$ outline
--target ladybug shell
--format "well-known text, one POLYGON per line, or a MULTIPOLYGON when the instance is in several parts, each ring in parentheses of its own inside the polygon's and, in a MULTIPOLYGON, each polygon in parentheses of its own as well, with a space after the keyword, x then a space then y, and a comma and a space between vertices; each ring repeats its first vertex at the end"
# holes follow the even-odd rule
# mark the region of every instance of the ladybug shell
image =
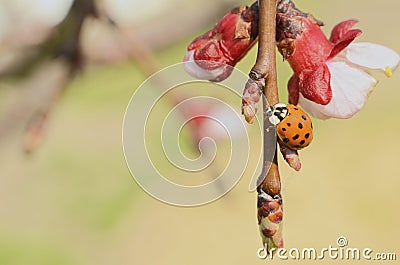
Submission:
POLYGON ((292 104, 288 104, 287 107, 288 111, 288 115, 276 126, 276 131, 278 136, 282 143, 291 149, 296 150, 302 149, 310 144, 313 138, 313 131, 312 122, 309 116, 300 108, 292 104))

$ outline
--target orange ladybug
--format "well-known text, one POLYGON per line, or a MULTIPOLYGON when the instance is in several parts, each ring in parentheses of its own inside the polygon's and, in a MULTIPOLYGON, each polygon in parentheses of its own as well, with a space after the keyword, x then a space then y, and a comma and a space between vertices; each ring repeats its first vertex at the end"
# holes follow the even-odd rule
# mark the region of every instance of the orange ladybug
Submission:
POLYGON ((276 132, 280 141, 286 146, 291 149, 296 150, 302 149, 310 144, 313 138, 313 129, 312 122, 310 118, 302 109, 295 105, 279 103, 269 107, 267 111, 267 116, 270 122, 274 125, 276 125, 276 132))

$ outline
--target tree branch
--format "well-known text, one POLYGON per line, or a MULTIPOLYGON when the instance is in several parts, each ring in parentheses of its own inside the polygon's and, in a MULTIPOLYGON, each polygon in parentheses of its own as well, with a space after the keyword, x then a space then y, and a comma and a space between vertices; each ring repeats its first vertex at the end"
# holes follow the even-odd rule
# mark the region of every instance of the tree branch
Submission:
MULTIPOLYGON (((264 93, 268 104, 273 105, 279 102, 276 65, 276 10, 277 0, 260 0, 259 5, 260 10, 259 39, 258 54, 256 63, 251 72, 265 77, 265 84, 264 93)), ((261 186, 266 193, 273 196, 280 193, 280 178, 277 161, 276 151, 273 162, 264 181, 261 186)), ((269 165, 270 161, 264 161, 264 168, 269 165)), ((266 126, 268 124, 268 120, 265 116, 264 118, 266 126)), ((268 106, 264 105, 264 116, 267 107, 268 106)), ((271 148, 268 146, 264 146, 264 148, 271 148)), ((268 137, 265 132, 265 137, 268 137)), ((266 156, 265 159, 269 159, 266 156)))
POLYGON ((259 25, 258 48, 257 60, 249 75, 250 79, 257 80, 265 79, 265 85, 264 92, 267 102, 263 102, 264 124, 264 148, 263 169, 261 177, 262 181, 258 188, 258 221, 264 245, 267 252, 272 248, 283 247, 281 223, 283 217, 280 176, 277 159, 277 152, 275 148, 274 158, 270 162, 270 158, 266 155, 271 146, 267 146, 269 135, 267 129, 270 124, 266 115, 266 110, 269 105, 273 105, 279 102, 276 66, 276 9, 278 0, 259 0, 259 25))
POLYGON ((251 79, 255 80, 259 80, 265 77, 269 83, 270 87, 266 83, 266 87, 270 88, 271 92, 276 91, 277 92, 271 94, 273 100, 278 102, 278 96, 276 78, 276 43, 275 39, 276 33, 276 12, 277 0, 259 0, 259 20, 258 51, 256 63, 252 69, 249 75, 251 79))

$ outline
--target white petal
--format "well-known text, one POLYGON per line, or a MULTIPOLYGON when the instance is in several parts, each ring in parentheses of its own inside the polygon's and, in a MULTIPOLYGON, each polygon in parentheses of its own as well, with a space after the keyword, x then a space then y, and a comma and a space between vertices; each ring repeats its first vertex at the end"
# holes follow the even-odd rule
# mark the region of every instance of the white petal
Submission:
POLYGON ((339 62, 328 62, 327 65, 331 74, 331 80, 332 98, 328 105, 321 105, 306 99, 300 94, 299 102, 301 106, 313 116, 322 119, 332 118, 346 119, 351 117, 361 109, 365 103, 370 93, 377 83, 377 81, 365 72, 349 65, 343 62, 339 62))
POLYGON ((324 120, 330 118, 323 113, 324 112, 323 108, 327 106, 320 105, 303 97, 303 96, 300 92, 299 99, 299 103, 303 109, 313 116, 313 117, 324 120))
POLYGON ((225 65, 222 66, 213 70, 207 70, 202 68, 198 65, 194 59, 194 50, 190 50, 192 51, 187 51, 184 58, 184 67, 185 71, 193 77, 203 80, 214 80, 218 78, 221 74, 223 74, 226 67, 225 65))
POLYGON ((343 52, 345 56, 350 62, 367 68, 374 69, 380 69, 386 71, 394 71, 398 66, 400 62, 400 56, 394 51, 384 46, 372 43, 363 42, 361 43, 353 43, 348 46, 343 52))

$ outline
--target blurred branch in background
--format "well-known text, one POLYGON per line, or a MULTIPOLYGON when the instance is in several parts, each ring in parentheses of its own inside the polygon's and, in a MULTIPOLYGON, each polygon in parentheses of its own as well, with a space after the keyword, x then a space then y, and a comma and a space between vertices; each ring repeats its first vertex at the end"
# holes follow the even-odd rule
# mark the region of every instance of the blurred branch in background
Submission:
POLYGON ((56 29, 47 29, 52 31, 46 41, 37 47, 35 53, 21 62, 10 71, 6 72, 6 75, 27 76, 25 84, 21 86, 23 95, 21 97, 23 104, 16 102, 0 121, 0 138, 4 138, 7 134, 18 127, 18 122, 28 120, 25 137, 24 146, 25 151, 29 153, 36 147, 42 137, 47 119, 57 100, 69 82, 83 67, 82 65, 83 61, 80 46, 80 39, 82 26, 86 17, 95 15, 94 1, 87 1, 78 1, 74 2, 68 14, 62 23, 56 29))
POLYGON ((161 68, 154 54, 154 50, 164 47, 182 39, 203 27, 208 26, 225 12, 229 2, 223 2, 206 12, 185 12, 185 9, 198 8, 196 4, 185 5, 180 0, 170 0, 163 4, 158 12, 148 12, 147 17, 136 9, 130 11, 127 5, 130 1, 132 8, 139 6, 141 2, 134 0, 122 2, 105 0, 60 1, 56 4, 43 0, 22 7, 21 3, 0 1, 0 14, 8 14, 0 22, 0 79, 12 78, 17 80, 18 95, 15 100, 0 116, 0 141, 25 127, 24 150, 28 153, 33 152, 43 138, 46 126, 52 111, 71 80, 88 65, 102 63, 112 64, 134 59, 147 77, 161 68), (178 4, 182 8, 179 13, 175 10, 178 4), (139 24, 134 18, 138 16, 142 19, 139 24), (182 23, 182 21, 191 21, 191 23, 182 23))

